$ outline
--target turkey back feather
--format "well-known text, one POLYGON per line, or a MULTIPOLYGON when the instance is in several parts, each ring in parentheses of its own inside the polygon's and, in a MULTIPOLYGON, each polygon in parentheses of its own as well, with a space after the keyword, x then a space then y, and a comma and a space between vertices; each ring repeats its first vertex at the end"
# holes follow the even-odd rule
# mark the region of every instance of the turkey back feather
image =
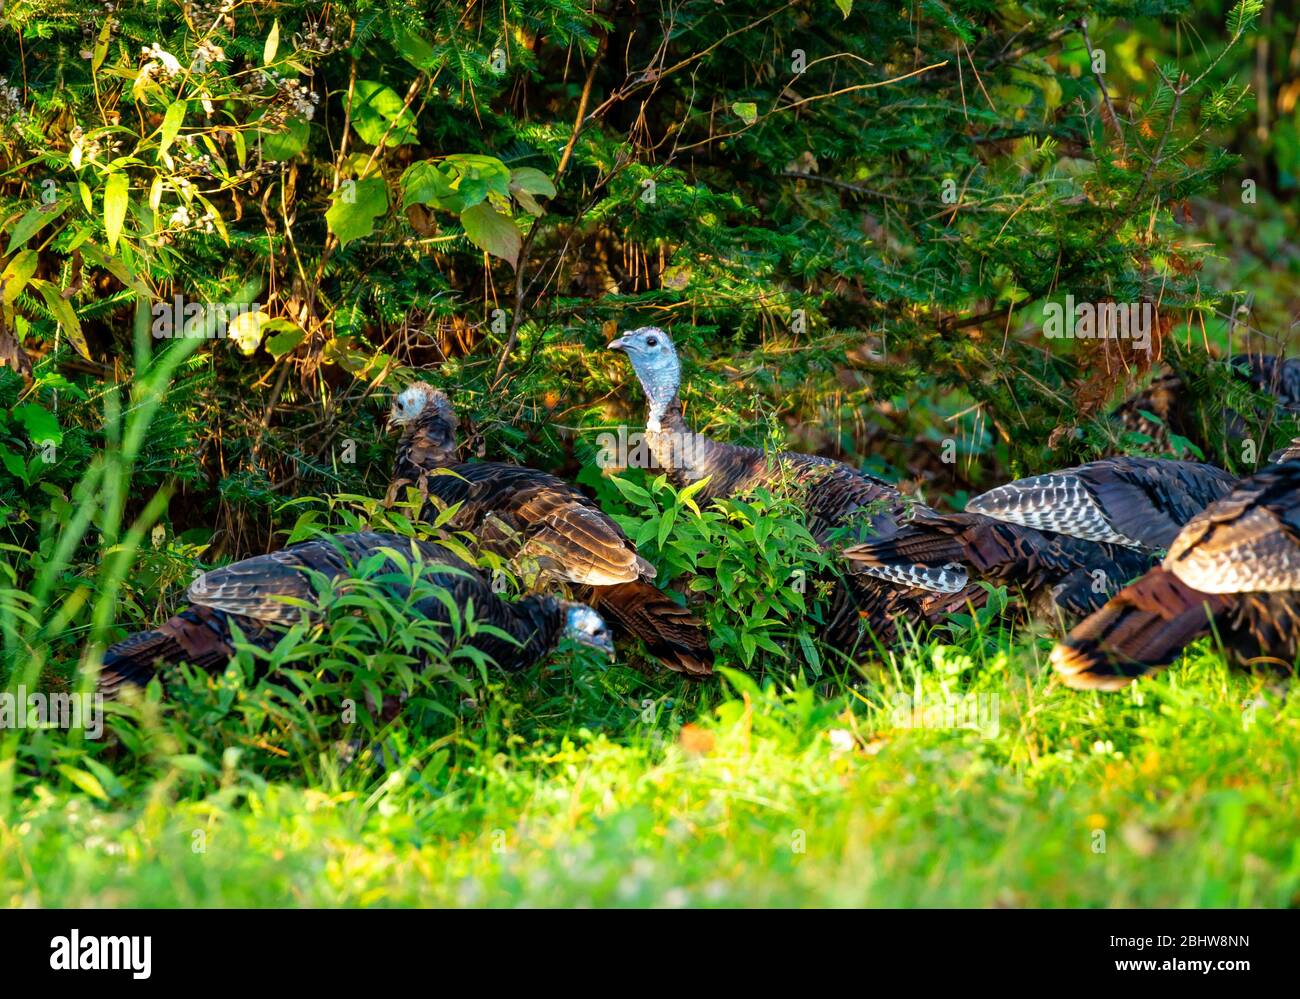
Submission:
POLYGON ((442 393, 431 393, 437 404, 424 406, 408 419, 394 411, 404 430, 398 445, 392 491, 406 481, 415 486, 429 499, 422 517, 433 521, 439 508, 458 507, 446 526, 475 535, 482 547, 517 565, 527 576, 534 567, 543 578, 577 588, 576 595, 608 614, 618 632, 642 640, 649 651, 669 668, 696 677, 712 674, 712 655, 701 624, 689 611, 652 585, 656 571, 609 516, 576 486, 548 473, 528 467, 494 462, 457 462, 454 454, 455 424, 449 423, 442 393))

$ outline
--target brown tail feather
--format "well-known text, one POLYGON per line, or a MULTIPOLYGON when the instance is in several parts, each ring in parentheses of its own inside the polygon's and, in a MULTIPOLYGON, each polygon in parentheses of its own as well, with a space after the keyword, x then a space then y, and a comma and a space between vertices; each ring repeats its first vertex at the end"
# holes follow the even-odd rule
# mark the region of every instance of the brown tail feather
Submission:
POLYGON ((145 686, 156 673, 160 664, 174 664, 183 661, 210 671, 224 665, 234 652, 225 639, 228 634, 223 613, 196 606, 175 616, 156 629, 134 634, 106 650, 97 686, 98 692, 109 698, 117 696, 123 685, 145 686))
POLYGON ((702 678, 713 674, 712 655, 702 624, 689 611, 651 584, 640 580, 608 586, 594 587, 592 591, 592 606, 604 615, 622 632, 641 639, 652 654, 670 668, 694 678, 702 678))
POLYGON ((1189 642, 1209 629, 1211 618, 1229 607, 1227 596, 1198 592, 1162 568, 1155 568, 1110 599, 1105 605, 1078 624, 1053 651, 1050 659, 1067 686, 1077 689, 1117 690, 1141 676, 1167 666, 1189 642))

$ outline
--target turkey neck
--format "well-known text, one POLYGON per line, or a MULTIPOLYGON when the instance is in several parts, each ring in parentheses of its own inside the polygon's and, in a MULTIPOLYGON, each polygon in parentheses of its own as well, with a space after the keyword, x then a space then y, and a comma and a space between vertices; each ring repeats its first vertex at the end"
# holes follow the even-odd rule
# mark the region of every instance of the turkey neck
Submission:
POLYGON ((652 403, 645 439, 656 464, 667 472, 670 480, 679 489, 708 476, 709 482, 698 495, 700 501, 729 496, 743 489, 753 477, 755 471, 764 467, 762 453, 757 449, 722 443, 693 431, 684 419, 680 400, 676 396, 663 408, 652 403))
MULTIPOLYGON (((447 426, 437 415, 424 417, 416 421, 399 439, 395 460, 394 479, 405 479, 412 482, 418 481, 422 473, 436 469, 450 467, 458 463, 454 445, 450 450, 440 442, 442 436, 434 432, 447 426)), ((454 431, 449 436, 454 441, 454 431)))
POLYGON ((564 612, 562 605, 553 597, 542 595, 530 595, 512 603, 504 602, 505 620, 502 628, 523 646, 518 647, 480 632, 474 641, 475 646, 486 652, 506 669, 512 662, 517 670, 541 660, 558 642, 563 624, 564 612))

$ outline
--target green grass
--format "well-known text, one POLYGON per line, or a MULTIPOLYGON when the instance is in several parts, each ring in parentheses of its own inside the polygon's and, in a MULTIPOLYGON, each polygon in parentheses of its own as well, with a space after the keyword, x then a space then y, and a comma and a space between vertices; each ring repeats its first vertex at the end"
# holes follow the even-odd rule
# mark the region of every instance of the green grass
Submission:
MULTIPOLYGON (((727 668, 705 685, 605 664, 571 647, 521 675, 466 670, 456 686, 435 669, 415 677, 400 652, 421 630, 378 596, 360 617, 344 599, 319 623, 299 625, 274 654, 281 671, 254 684, 249 654, 223 676, 192 675, 138 704, 110 706, 110 739, 84 740, 79 732, 0 728, 0 906, 476 905, 1285 906, 1300 904, 1300 705, 1294 680, 1231 672, 1207 641, 1162 675, 1110 696, 1065 690, 1045 666, 1050 636, 989 625, 998 598, 972 621, 890 651, 885 662, 806 683, 796 663, 827 662, 793 588, 781 589, 800 559, 797 527, 750 508, 708 521, 655 493, 653 557, 689 571, 697 552, 710 553, 709 623, 727 663, 749 662, 764 675, 727 668), (411 693, 399 722, 383 735, 390 761, 341 762, 339 743, 372 740, 336 710, 345 697, 360 704, 364 688, 411 693), (731 636, 726 626, 780 638, 789 654, 731 636), (943 710, 947 703, 975 705, 967 728, 943 710)), ((130 407, 108 407, 111 443, 63 508, 43 516, 39 551, 0 550, 0 673, 9 689, 88 689, 83 648, 163 617, 196 563, 193 547, 145 541, 162 505, 156 496, 124 530, 123 511, 139 442, 181 354, 169 355, 134 384, 130 407)), ((378 512, 343 496, 299 523, 357 530, 378 512)))
POLYGON ((568 659, 494 684, 435 737, 413 726, 396 734, 404 766, 336 768, 330 761, 268 781, 220 746, 211 747, 211 771, 186 754, 169 759, 163 738, 146 767, 114 767, 121 780, 87 791, 46 781, 24 782, 0 831, 0 904, 49 906, 448 905, 1286 906, 1300 903, 1300 711, 1290 682, 1229 672, 1215 652, 1202 645, 1164 676, 1119 695, 1079 694, 1060 687, 1043 668, 1045 640, 989 635, 963 639, 965 650, 931 643, 861 676, 780 692, 737 673, 705 688, 568 659), (942 703, 945 694, 997 696, 996 731, 905 726, 895 698, 919 690, 923 703, 942 703))

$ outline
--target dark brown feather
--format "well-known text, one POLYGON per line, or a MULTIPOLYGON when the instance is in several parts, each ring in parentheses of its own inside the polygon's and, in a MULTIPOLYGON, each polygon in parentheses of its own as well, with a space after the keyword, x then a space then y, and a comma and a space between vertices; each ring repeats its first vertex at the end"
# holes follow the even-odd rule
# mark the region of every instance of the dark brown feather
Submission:
POLYGON ((422 413, 405 430, 398 445, 395 477, 390 494, 407 481, 428 498, 423 517, 434 520, 439 510, 458 506, 447 526, 476 536, 482 547, 517 565, 527 575, 534 568, 546 581, 575 586, 575 596, 598 609, 609 607, 612 624, 622 633, 642 640, 655 656, 669 668, 696 677, 712 673, 712 656, 701 623, 685 608, 644 580, 653 579, 655 572, 615 522, 576 486, 538 469, 495 462, 457 462, 446 446, 418 448, 421 441, 455 439, 440 410, 422 413), (645 602, 639 609, 630 603, 637 598, 645 602))
POLYGON ((1300 653, 1300 461, 1268 466, 1240 483, 1234 491, 1192 518, 1171 545, 1163 564, 1118 594, 1101 609, 1075 627, 1053 653, 1053 662, 1070 685, 1115 689, 1139 675, 1167 665, 1190 641, 1207 630, 1212 618, 1235 662, 1264 662, 1290 669, 1300 653))

